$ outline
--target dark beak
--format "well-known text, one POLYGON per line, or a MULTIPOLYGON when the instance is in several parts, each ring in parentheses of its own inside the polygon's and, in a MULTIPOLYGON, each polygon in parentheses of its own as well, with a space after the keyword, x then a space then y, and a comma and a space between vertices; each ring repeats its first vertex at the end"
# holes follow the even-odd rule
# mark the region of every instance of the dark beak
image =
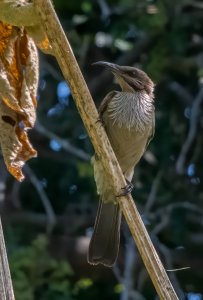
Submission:
POLYGON ((91 65, 98 66, 102 66, 106 68, 107 69, 108 69, 114 73, 120 73, 121 71, 120 72, 120 67, 118 65, 111 63, 103 61, 99 61, 94 63, 91 65))

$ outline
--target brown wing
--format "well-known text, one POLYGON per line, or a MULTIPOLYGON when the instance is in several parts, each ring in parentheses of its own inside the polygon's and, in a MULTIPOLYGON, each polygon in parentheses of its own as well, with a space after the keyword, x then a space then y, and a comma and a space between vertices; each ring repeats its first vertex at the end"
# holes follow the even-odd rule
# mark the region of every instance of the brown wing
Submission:
POLYGON ((98 110, 101 120, 102 120, 103 115, 106 110, 109 103, 116 94, 116 91, 112 91, 108 93, 102 101, 98 110))
POLYGON ((148 146, 150 142, 153 138, 155 133, 155 114, 153 111, 152 121, 152 125, 151 132, 148 138, 145 149, 145 151, 148 146))

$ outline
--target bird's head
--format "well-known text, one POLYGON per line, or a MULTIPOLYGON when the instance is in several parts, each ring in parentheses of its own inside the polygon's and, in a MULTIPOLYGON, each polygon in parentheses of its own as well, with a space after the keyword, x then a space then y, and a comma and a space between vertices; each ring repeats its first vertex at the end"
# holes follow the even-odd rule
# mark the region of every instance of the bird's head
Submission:
POLYGON ((154 85, 152 81, 145 72, 137 68, 128 66, 119 66, 119 65, 103 61, 99 61, 95 63, 93 63, 93 65, 104 66, 104 67, 112 72, 116 79, 116 81, 121 87, 123 91, 134 92, 143 90, 144 91, 149 95, 153 95, 154 85))

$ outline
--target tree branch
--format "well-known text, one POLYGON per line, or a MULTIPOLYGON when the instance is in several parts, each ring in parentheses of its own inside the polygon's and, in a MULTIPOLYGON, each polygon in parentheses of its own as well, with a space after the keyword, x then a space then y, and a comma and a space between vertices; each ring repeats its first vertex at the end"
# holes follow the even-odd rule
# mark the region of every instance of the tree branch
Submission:
MULTIPOLYGON (((83 213, 79 216, 71 211, 70 213, 66 212, 65 214, 56 216, 55 227, 63 229, 65 228, 65 231, 67 235, 74 235, 79 229, 88 227, 92 224, 93 220, 93 216, 89 216, 89 214, 83 214, 83 213)), ((29 225, 37 227, 46 228, 48 223, 47 219, 47 215, 44 213, 38 213, 27 211, 22 211, 18 212, 12 212, 6 213, 3 219, 3 223, 6 224, 22 224, 25 226, 29 226, 29 225)), ((79 205, 75 205, 78 206, 79 209, 79 205)))
POLYGON ((35 188, 37 192, 38 193, 45 210, 47 217, 47 232, 50 233, 54 226, 56 222, 56 217, 53 209, 49 199, 43 188, 42 184, 38 179, 34 173, 29 167, 28 165, 25 165, 24 169, 26 174, 27 174, 31 182, 35 188))
POLYGON ((125 259, 123 279, 124 290, 121 295, 120 300, 126 300, 130 299, 134 300, 138 299, 133 297, 133 290, 134 292, 133 286, 134 282, 133 277, 133 273, 137 256, 135 248, 135 244, 134 241, 131 236, 126 236, 127 241, 126 246, 125 259))
POLYGON ((45 127, 38 123, 37 122, 34 128, 37 131, 43 135, 51 140, 52 139, 57 141, 65 151, 66 151, 80 159, 86 161, 90 161, 90 155, 81 149, 78 148, 70 144, 68 141, 61 138, 47 129, 45 127))
POLYGON ((153 181, 149 195, 144 208, 144 213, 147 214, 150 212, 156 200, 156 197, 157 193, 160 183, 161 179, 163 175, 163 171, 164 170, 160 169, 157 174, 154 180, 153 181))
MULTIPOLYGON (((50 0, 34 0, 34 3, 36 11, 41 20, 41 25, 46 33, 52 48, 54 54, 60 66, 64 76, 67 81, 70 88, 77 107, 82 118, 95 149, 98 156, 101 161, 114 190, 115 195, 120 194, 122 187, 126 186, 126 182, 114 153, 112 149, 103 126, 98 122, 99 116, 84 79, 80 70, 69 43, 64 33, 50 0)), ((127 196, 119 198, 119 203, 123 212, 128 225, 147 269, 159 296, 163 300, 178 299, 176 294, 171 284, 164 268, 157 254, 148 234, 133 200, 131 195, 127 195, 127 196)))
POLYGON ((11 278, 8 261, 7 256, 6 249, 3 232, 1 221, 0 219, 0 299, 3 300, 14 300, 14 295, 12 283, 11 278))
POLYGON ((191 147, 196 135, 197 129, 198 119, 199 121, 200 106, 203 100, 203 85, 202 83, 198 94, 194 100, 191 111, 190 121, 190 125, 188 134, 186 139, 183 145, 176 163, 176 169, 178 174, 183 174, 185 170, 185 163, 187 154, 191 147))

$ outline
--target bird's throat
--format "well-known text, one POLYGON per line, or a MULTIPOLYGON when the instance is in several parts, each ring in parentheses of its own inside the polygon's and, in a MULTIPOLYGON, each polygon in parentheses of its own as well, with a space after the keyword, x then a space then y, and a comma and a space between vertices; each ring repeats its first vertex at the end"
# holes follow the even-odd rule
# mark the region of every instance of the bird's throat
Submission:
POLYGON ((108 113, 114 124, 118 125, 120 127, 125 127, 129 129, 135 129, 139 131, 144 131, 146 126, 151 122, 151 115, 153 114, 154 108, 153 103, 153 99, 146 93, 141 91, 136 93, 126 92, 117 92, 116 94, 110 102, 108 106, 108 113))

